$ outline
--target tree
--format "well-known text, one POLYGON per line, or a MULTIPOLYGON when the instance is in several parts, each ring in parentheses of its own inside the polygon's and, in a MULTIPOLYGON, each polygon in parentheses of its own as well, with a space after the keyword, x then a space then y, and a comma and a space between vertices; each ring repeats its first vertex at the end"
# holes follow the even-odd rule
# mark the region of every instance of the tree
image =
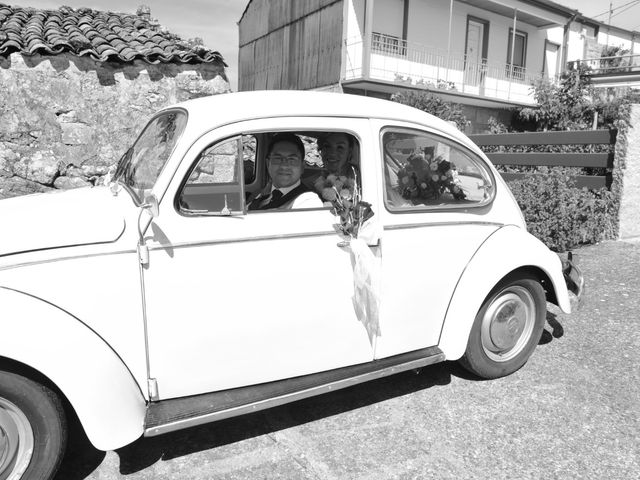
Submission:
POLYGON ((539 130, 570 130, 591 128, 595 110, 592 99, 593 91, 588 73, 589 68, 579 63, 576 68, 563 72, 558 83, 553 83, 545 78, 536 81, 533 86, 534 94, 538 107, 532 108, 524 108, 519 111, 518 115, 521 120, 536 123, 539 130))

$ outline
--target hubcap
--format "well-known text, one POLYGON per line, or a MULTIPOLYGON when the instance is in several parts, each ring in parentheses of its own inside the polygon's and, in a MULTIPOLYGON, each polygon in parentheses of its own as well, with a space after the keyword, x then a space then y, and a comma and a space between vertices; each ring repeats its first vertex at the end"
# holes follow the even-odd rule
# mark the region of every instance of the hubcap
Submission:
POLYGON ((16 480, 20 478, 28 466, 32 456, 34 444, 33 432, 27 418, 24 414, 16 405, 4 398, 0 398, 0 480, 16 480))
POLYGON ((536 312, 534 298, 528 290, 519 286, 511 286, 499 294, 488 307, 483 317, 481 330, 482 344, 484 351, 491 360, 502 362, 510 360, 519 354, 527 344, 534 328, 536 312))

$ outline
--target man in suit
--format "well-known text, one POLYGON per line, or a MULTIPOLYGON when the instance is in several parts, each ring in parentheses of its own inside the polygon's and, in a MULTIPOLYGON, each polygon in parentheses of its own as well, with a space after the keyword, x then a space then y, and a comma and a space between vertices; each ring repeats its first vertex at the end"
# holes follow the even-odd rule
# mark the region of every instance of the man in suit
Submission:
POLYGON ((301 139, 293 133, 281 133, 274 136, 269 145, 267 152, 267 169, 271 179, 271 185, 249 203, 248 210, 295 209, 322 208, 323 204, 318 195, 305 185, 300 182, 300 178, 304 170, 305 149, 301 139))

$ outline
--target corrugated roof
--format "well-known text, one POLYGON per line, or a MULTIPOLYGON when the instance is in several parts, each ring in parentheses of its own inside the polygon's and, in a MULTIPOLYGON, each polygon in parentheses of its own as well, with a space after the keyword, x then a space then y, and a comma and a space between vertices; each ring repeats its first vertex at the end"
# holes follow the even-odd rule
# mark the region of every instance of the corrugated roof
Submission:
POLYGON ((198 45, 194 46, 162 28, 150 19, 149 12, 143 10, 141 15, 109 12, 83 8, 76 9, 64 6, 54 10, 43 10, 13 6, 0 3, 0 56, 7 56, 15 51, 27 55, 69 52, 79 56, 86 56, 99 61, 120 61, 129 62, 139 59, 152 64, 165 63, 217 63, 226 66, 220 53, 198 45))

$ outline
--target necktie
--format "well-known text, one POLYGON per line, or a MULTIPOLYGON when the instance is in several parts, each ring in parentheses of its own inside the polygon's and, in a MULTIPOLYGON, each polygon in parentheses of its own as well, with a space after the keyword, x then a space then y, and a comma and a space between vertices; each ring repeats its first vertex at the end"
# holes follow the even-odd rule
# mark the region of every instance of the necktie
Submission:
POLYGON ((272 193, 270 198, 268 202, 260 208, 262 209, 266 209, 270 208, 273 204, 279 200, 283 195, 282 191, 275 189, 272 193))

